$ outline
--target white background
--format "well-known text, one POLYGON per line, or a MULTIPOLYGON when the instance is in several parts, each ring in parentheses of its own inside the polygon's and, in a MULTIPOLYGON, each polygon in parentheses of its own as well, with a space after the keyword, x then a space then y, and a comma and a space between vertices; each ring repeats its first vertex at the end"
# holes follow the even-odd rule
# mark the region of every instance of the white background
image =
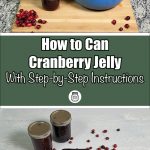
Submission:
MULTIPOLYGON (((60 144, 53 142, 54 147, 58 150, 65 148, 85 148, 91 146, 95 149, 102 144, 110 146, 114 144, 118 144, 118 150, 150 150, 150 109, 91 109, 84 108, 80 109, 74 108, 76 109, 66 109, 71 112, 72 116, 72 136, 74 137, 73 144, 64 143, 60 144), (96 133, 100 134, 100 138, 97 138, 93 135, 90 132, 92 128, 96 128, 96 133), (108 134, 102 134, 102 130, 108 129, 108 134), (111 137, 109 141, 103 139, 107 136, 111 137), (91 140, 91 144, 86 142, 87 138, 91 140), (117 127, 121 129, 121 132, 116 132, 117 127)), ((57 109, 0 109, 0 150, 33 150, 33 147, 27 132, 27 127, 31 122, 41 120, 49 122, 49 116, 52 111, 57 109)))

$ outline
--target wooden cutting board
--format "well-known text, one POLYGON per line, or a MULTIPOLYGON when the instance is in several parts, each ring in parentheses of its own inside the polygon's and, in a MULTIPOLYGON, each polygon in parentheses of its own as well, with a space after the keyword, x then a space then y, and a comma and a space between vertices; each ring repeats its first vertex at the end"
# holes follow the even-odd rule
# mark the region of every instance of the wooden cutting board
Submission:
POLYGON ((12 32, 64 32, 121 32, 117 30, 120 29, 118 28, 125 26, 123 25, 127 23, 131 24, 129 29, 124 29, 123 33, 124 32, 138 32, 136 21, 134 17, 132 8, 130 2, 130 0, 123 0, 119 5, 114 8, 110 10, 104 11, 94 11, 84 8, 78 4, 73 0, 61 0, 60 7, 55 11, 47 11, 43 10, 41 3, 41 0, 21 0, 19 9, 22 8, 28 10, 33 9, 38 12, 39 17, 48 21, 48 23, 42 26, 43 27, 39 30, 38 30, 33 27, 18 27, 17 28, 15 24, 13 24, 12 32), (112 19, 117 19, 117 23, 115 26, 111 24, 112 19), (124 19, 127 15, 131 16, 131 20, 129 21, 125 21, 124 19))

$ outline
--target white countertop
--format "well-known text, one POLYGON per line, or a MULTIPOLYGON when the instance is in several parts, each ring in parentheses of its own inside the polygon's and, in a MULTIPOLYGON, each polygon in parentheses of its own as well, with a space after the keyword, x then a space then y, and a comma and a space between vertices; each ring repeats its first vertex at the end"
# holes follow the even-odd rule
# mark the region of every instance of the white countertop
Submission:
MULTIPOLYGON (((63 143, 65 144, 60 144, 53 142, 54 147, 58 150, 65 148, 85 148, 91 146, 95 149, 99 146, 104 144, 110 146, 114 144, 118 144, 118 150, 150 150, 150 109, 68 109, 72 114, 72 136, 74 137, 73 144, 63 143), (97 138, 89 132, 93 127, 100 136, 101 137, 97 138), (108 129, 109 132, 105 135, 101 133, 103 129, 108 129), (109 141, 103 140, 107 135, 110 137, 109 141), (121 129, 121 132, 116 132, 117 127, 121 129), (85 141, 89 138, 92 142, 88 143, 85 141)), ((49 122, 49 114, 55 109, 2 109, 0 112, 0 150, 33 150, 33 146, 27 133, 27 128, 30 123, 34 121, 41 120, 49 122)))

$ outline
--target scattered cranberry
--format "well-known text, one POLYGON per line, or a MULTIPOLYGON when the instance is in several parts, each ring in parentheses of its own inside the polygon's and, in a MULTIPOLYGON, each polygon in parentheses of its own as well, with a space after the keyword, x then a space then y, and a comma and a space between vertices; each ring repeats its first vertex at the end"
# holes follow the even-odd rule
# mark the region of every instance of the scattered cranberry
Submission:
POLYGON ((42 19, 40 19, 39 18, 38 23, 42 23, 42 19))
POLYGON ((106 130, 101 131, 104 133, 105 133, 109 132, 106 130))
POLYGON ((105 140, 109 140, 111 138, 107 137, 106 136, 105 140))
POLYGON ((46 20, 42 20, 42 24, 46 24, 48 22, 46 20))
POLYGON ((93 135, 95 133, 95 129, 92 129, 91 132, 93 135))
POLYGON ((124 26, 127 30, 130 26, 129 24, 125 24, 124 26))
POLYGON ((70 144, 72 144, 72 141, 67 142, 70 144))
POLYGON ((94 135, 97 137, 99 137, 99 134, 94 135))
POLYGON ((118 147, 117 144, 114 144, 113 147, 116 148, 118 147))
POLYGON ((123 31, 123 28, 121 27, 120 26, 119 31, 123 31))
POLYGON ((22 9, 20 9, 19 12, 21 13, 25 10, 22 9))
POLYGON ((127 21, 131 19, 131 17, 130 16, 126 16, 125 19, 127 21))
POLYGON ((101 148, 97 148, 97 150, 101 150, 101 148))
POLYGON ((105 149, 105 146, 103 145, 102 144, 101 149, 105 149))
POLYGON ((119 128, 115 130, 119 132, 121 130, 119 128))
POLYGON ((112 20, 111 24, 112 23, 114 25, 116 25, 117 21, 116 20, 112 20))
POLYGON ((92 149, 92 147, 89 147, 89 149, 92 149))
POLYGON ((109 150, 109 148, 107 147, 105 147, 105 150, 109 150))
POLYGON ((91 141, 89 140, 85 141, 88 143, 91 141))
POLYGON ((36 25, 35 27, 36 29, 40 29, 41 27, 41 25, 36 25))
POLYGON ((71 137, 70 140, 73 140, 75 138, 71 137))

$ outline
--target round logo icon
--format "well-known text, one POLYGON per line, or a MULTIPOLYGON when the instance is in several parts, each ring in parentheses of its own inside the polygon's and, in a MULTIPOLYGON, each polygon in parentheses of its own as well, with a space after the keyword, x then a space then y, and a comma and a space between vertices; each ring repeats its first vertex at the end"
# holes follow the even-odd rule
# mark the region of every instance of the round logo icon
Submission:
POLYGON ((80 102, 82 97, 80 92, 76 90, 74 90, 70 92, 68 97, 70 101, 70 102, 75 103, 79 103, 80 102))

